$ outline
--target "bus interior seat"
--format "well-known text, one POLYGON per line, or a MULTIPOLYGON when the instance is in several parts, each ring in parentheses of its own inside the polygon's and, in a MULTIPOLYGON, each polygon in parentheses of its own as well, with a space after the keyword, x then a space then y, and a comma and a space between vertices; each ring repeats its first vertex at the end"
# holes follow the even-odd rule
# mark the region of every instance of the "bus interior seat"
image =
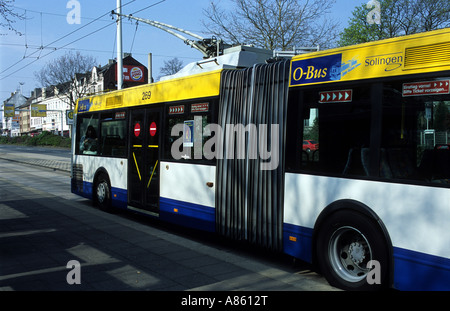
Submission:
POLYGON ((416 177, 418 174, 417 168, 414 157, 412 155, 411 150, 403 148, 388 148, 386 150, 387 160, 390 170, 392 174, 392 178, 401 179, 407 179, 412 177, 416 177))
POLYGON ((450 149, 436 149, 428 149, 424 151, 422 159, 419 167, 422 177, 423 175, 425 179, 430 181, 450 183, 450 149))
POLYGON ((342 174, 345 175, 352 175, 367 176, 367 172, 364 166, 362 158, 363 157, 362 153, 362 149, 365 149, 363 148, 351 148, 348 153, 347 161, 342 174))
POLYGON ((111 155, 113 154, 113 150, 119 148, 123 145, 123 141, 120 137, 119 135, 108 135, 103 137, 103 155, 111 155))
MULTIPOLYGON (((407 150, 399 148, 392 148, 388 149, 382 148, 380 149, 379 172, 380 177, 389 179, 396 178, 403 179, 417 175, 417 171, 415 167, 414 163, 407 150)), ((366 176, 369 176, 369 166, 370 148, 361 148, 361 162, 365 172, 366 176)))

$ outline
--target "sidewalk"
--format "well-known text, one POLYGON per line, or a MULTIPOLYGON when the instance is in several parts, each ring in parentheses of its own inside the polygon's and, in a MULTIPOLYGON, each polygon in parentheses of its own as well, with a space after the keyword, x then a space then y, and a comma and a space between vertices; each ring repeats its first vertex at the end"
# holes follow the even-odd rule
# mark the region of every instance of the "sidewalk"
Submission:
POLYGON ((19 151, 9 151, 5 152, 2 148, 0 151, 0 159, 38 166, 66 172, 70 173, 71 169, 71 158, 52 155, 44 155, 36 153, 19 151))
MULTIPOLYGON (((298 301, 300 291, 326 291, 335 290, 306 265, 293 266, 290 258, 275 256, 262 251, 252 250, 231 241, 224 241, 215 236, 164 223, 150 218, 145 218, 126 212, 106 213, 96 208, 87 200, 68 193, 70 182, 65 174, 18 165, 13 162, 0 161, 0 226, 0 291, 153 291, 145 294, 145 300, 164 304, 169 309, 183 309, 182 298, 212 296, 223 302, 214 309, 223 309, 226 297, 219 296, 218 291, 252 291, 241 295, 246 299, 251 295, 268 295, 267 302, 273 306, 280 301, 272 291, 286 292, 283 297, 298 301), (191 291, 170 296, 154 291, 191 291), (68 264, 75 261, 79 267, 68 264)), ((276 310, 269 305, 264 309, 276 310)), ((186 306, 190 311, 196 306, 186 306)), ((230 294, 234 302, 235 293, 230 294)), ((250 311, 252 306, 244 306, 250 311)), ((236 309, 233 304, 229 309, 236 309)))

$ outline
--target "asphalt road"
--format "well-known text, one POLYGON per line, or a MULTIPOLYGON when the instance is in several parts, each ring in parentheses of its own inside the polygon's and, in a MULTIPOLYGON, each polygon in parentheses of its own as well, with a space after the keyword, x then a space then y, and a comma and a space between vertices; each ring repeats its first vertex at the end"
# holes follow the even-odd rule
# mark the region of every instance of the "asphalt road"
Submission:
POLYGON ((62 161, 71 155, 67 150, 61 150, 24 147, 28 149, 0 145, 0 291, 26 291, 30 290, 51 291, 197 291, 211 295, 212 291, 268 292, 335 291, 324 278, 312 271, 310 266, 301 262, 295 262, 287 256, 250 248, 245 245, 223 240, 212 234, 207 234, 170 225, 125 211, 112 214, 103 212, 92 206, 91 202, 70 193, 69 172, 20 163, 17 159, 31 160, 34 154, 43 160, 62 161), (11 153, 15 154, 14 159, 6 160, 11 153))
POLYGON ((25 154, 27 153, 37 155, 44 155, 47 157, 54 157, 65 158, 70 160, 71 153, 70 149, 65 148, 49 147, 35 147, 31 146, 9 145, 0 145, 0 152, 16 153, 25 154))

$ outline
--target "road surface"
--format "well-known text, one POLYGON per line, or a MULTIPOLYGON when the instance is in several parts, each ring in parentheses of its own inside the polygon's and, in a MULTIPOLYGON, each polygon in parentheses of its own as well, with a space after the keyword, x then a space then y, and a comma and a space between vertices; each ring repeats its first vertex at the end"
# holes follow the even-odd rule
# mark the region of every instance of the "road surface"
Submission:
POLYGON ((30 163, 35 159, 58 162, 70 161, 70 153, 66 150, 33 149, 28 147, 20 148, 0 145, 0 290, 12 291, 35 290, 47 291, 58 290, 90 291, 94 290, 143 291, 198 291, 202 292, 221 291, 335 291, 324 278, 312 271, 309 265, 297 262, 286 256, 249 248, 230 241, 224 241, 212 234, 206 234, 166 224, 125 211, 112 214, 103 212, 92 206, 90 201, 71 194, 69 173, 63 169, 49 169, 36 164, 23 164, 20 159, 30 163))

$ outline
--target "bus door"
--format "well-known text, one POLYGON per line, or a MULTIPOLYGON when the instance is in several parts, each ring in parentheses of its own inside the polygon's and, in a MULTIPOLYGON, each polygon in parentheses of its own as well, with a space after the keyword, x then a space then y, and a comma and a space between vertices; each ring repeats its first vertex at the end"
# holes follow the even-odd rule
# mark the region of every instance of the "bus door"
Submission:
POLYGON ((144 109, 132 110, 130 121, 131 128, 130 133, 130 146, 128 172, 128 195, 129 205, 131 209, 137 208, 142 211, 155 215, 159 214, 159 162, 161 119, 161 108, 148 108, 144 109))

